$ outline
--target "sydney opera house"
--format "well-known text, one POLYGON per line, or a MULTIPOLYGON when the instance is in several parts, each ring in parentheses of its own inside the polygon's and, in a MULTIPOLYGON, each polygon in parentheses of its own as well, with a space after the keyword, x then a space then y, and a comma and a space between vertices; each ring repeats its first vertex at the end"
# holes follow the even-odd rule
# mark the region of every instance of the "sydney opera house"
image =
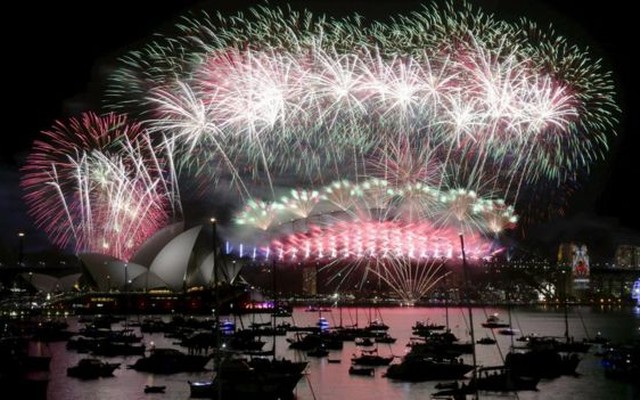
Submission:
POLYGON ((75 291, 83 294, 87 308, 90 302, 106 303, 113 302, 127 294, 129 301, 136 303, 136 308, 145 308, 143 303, 150 303, 149 294, 162 297, 163 304, 179 295, 196 292, 206 293, 208 288, 215 286, 215 277, 219 284, 229 287, 235 282, 242 267, 242 259, 237 262, 226 262, 225 258, 217 254, 214 262, 213 241, 210 230, 203 224, 186 229, 182 221, 168 226, 159 231, 143 244, 129 260, 121 260, 104 254, 94 253, 84 253, 78 255, 81 265, 81 272, 61 277, 56 277, 40 273, 24 273, 23 278, 39 291, 44 293, 71 292, 75 291), (102 295, 96 297, 97 292, 102 295))

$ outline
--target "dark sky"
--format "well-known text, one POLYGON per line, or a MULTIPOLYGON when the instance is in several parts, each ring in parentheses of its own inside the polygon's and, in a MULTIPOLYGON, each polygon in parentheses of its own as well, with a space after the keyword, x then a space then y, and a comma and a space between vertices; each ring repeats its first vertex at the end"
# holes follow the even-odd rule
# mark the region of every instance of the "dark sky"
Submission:
MULTIPOLYGON (((4 76, 4 138, 0 158, 0 209, 4 223, 1 240, 11 246, 16 240, 16 232, 24 228, 32 237, 40 235, 28 220, 16 188, 18 177, 16 169, 39 131, 48 128, 53 120, 90 109, 87 93, 94 87, 99 67, 127 48, 133 48, 149 34, 159 31, 177 15, 194 5, 210 4, 219 9, 242 9, 259 2, 243 0, 193 1, 122 0, 73 2, 63 0, 42 5, 26 2, 12 4, 12 12, 5 11, 3 54, 4 76)), ((545 26, 551 23, 572 42, 589 45, 598 56, 602 57, 615 73, 620 100, 624 115, 607 161, 601 164, 579 194, 574 211, 592 213, 598 216, 618 218, 623 226, 640 231, 638 203, 635 191, 640 181, 640 167, 636 160, 639 146, 638 103, 636 92, 638 88, 637 72, 632 72, 631 54, 637 46, 637 18, 629 0, 614 0, 600 3, 575 0, 557 2, 550 0, 482 0, 470 2, 490 12, 507 17, 527 16, 545 26)), ((418 10, 420 1, 385 1, 313 0, 289 2, 296 7, 302 4, 311 9, 339 12, 359 11, 363 15, 379 18, 393 13, 393 9, 418 10)), ((283 4, 274 0, 270 4, 283 4)))

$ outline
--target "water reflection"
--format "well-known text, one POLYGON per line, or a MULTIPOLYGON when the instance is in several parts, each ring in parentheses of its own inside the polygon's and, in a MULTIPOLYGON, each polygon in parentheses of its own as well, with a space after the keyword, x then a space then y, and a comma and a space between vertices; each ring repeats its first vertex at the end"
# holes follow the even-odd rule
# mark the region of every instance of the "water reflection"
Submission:
MULTIPOLYGON (((296 387, 297 400, 333 400, 337 399, 360 400, 379 398, 401 400, 429 398, 437 382, 410 383, 393 381, 383 377, 386 367, 377 367, 374 376, 361 376, 348 374, 352 356, 361 350, 352 342, 345 342, 343 350, 330 350, 329 357, 307 357, 306 352, 291 350, 285 336, 277 336, 276 341, 276 356, 309 361, 308 373, 296 387)), ((138 357, 110 357, 108 362, 121 362, 123 367, 115 371, 113 378, 84 381, 66 376, 66 369, 87 355, 66 350, 64 341, 38 345, 41 352, 49 351, 53 355, 48 393, 51 400, 78 400, 95 399, 99 400, 148 399, 150 395, 144 393, 144 386, 167 386, 162 399, 189 399, 189 381, 205 380, 211 377, 211 371, 160 375, 139 372, 128 368, 138 357)), ((420 308, 406 307, 376 309, 352 308, 332 309, 321 314, 332 328, 341 324, 362 326, 377 318, 390 326, 389 334, 398 340, 394 343, 377 344, 380 355, 393 355, 396 363, 408 352, 407 344, 413 336, 411 328, 418 320, 444 324, 447 311, 451 331, 463 341, 468 341, 470 329, 465 308, 420 308)), ((524 400, 537 400, 549 398, 574 398, 583 400, 609 398, 630 398, 631 388, 627 385, 605 379, 597 357, 587 353, 577 369, 579 377, 562 377, 540 382, 537 392, 519 392, 518 398, 524 400)), ((630 340, 634 334, 640 337, 640 308, 618 308, 606 310, 581 307, 568 310, 567 325, 572 336, 579 340, 583 337, 593 337, 598 332, 614 341, 630 340)), ((511 315, 512 325, 524 335, 534 333, 540 335, 563 336, 565 328, 563 309, 515 308, 511 315)), ((511 336, 495 335, 497 345, 476 346, 478 363, 484 366, 499 365, 515 339, 511 336)), ((507 309, 497 308, 475 308, 473 312, 476 337, 491 335, 491 330, 480 326, 490 315, 496 313, 505 320, 508 315, 507 309)), ((299 326, 315 326, 320 315, 297 307, 291 317, 280 320, 299 326)), ((148 346, 180 348, 173 340, 160 333, 144 335, 144 341, 148 346)), ((253 315, 240 318, 227 317, 238 325, 247 327, 253 322, 269 322, 269 315, 253 315)), ((70 330, 77 330, 80 326, 75 318, 69 318, 70 330)), ((262 338, 266 343, 264 348, 271 348, 272 336, 262 338)), ((482 395, 482 399, 505 398, 503 396, 482 395)), ((471 363, 471 355, 464 355, 464 362, 471 363)))

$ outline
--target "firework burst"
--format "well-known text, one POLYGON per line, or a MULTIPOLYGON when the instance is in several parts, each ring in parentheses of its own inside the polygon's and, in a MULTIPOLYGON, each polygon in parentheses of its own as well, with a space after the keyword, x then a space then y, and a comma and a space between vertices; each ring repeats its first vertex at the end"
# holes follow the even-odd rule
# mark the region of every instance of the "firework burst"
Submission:
POLYGON ((153 42, 122 57, 120 68, 111 76, 107 98, 112 107, 142 116, 146 129, 115 114, 101 117, 91 114, 56 124, 34 147, 22 182, 32 214, 60 246, 74 242, 77 250, 105 248, 91 241, 94 236, 104 243, 117 243, 114 235, 132 231, 113 254, 124 255, 172 215, 180 215, 174 161, 218 189, 227 182, 246 206, 236 217, 237 227, 259 230, 265 239, 259 246, 284 261, 336 259, 328 264, 363 265, 391 286, 419 296, 434 278, 425 263, 447 257, 458 258, 457 237, 463 231, 471 253, 480 258, 492 253, 491 239, 517 222, 515 210, 522 210, 536 187, 576 187, 578 178, 604 156, 618 114, 611 75, 584 50, 528 21, 504 22, 465 3, 454 6, 452 1, 443 7, 431 6, 407 15, 396 15, 385 24, 356 16, 339 18, 265 6, 231 16, 191 13, 180 21, 173 35, 157 35, 153 42), (126 228, 135 221, 147 220, 149 226, 126 228), (294 218, 305 223, 292 223, 290 232, 280 228, 294 218), (277 199, 284 189, 290 194, 277 199))
POLYGON ((146 239, 181 213, 178 191, 170 161, 159 157, 157 146, 153 146, 139 124, 129 122, 126 116, 114 114, 101 116, 89 113, 65 122, 58 121, 51 130, 44 132, 45 138, 36 142, 24 168, 21 184, 26 193, 25 198, 37 225, 44 229, 54 243, 61 247, 72 246, 76 252, 100 252, 122 259, 127 260, 146 239))

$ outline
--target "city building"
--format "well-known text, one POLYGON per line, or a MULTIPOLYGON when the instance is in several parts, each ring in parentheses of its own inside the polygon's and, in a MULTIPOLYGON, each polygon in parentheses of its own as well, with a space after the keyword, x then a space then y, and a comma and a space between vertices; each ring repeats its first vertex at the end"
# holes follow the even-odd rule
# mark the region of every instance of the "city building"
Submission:
POLYGON ((615 264, 617 268, 640 268, 640 246, 639 246, 625 244, 617 246, 615 254, 615 264))

